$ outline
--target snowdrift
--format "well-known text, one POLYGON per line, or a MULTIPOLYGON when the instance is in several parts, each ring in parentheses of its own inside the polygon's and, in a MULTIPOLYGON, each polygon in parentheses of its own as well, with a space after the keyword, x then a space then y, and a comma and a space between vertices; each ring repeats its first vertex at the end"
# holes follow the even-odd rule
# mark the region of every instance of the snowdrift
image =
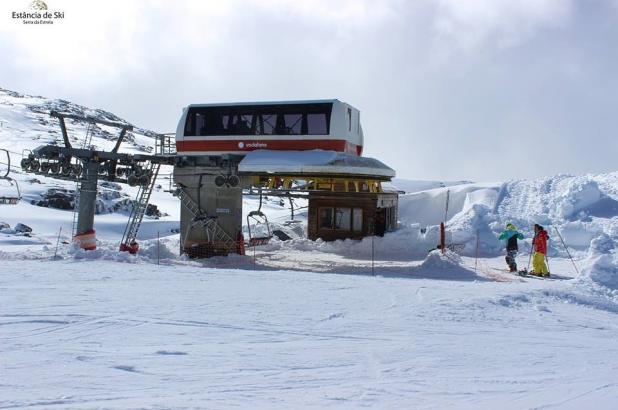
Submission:
POLYGON ((563 247, 553 227, 559 229, 567 245, 582 252, 586 252, 593 238, 604 233, 614 240, 618 239, 618 171, 609 174, 587 175, 581 176, 561 175, 530 180, 511 181, 501 184, 467 184, 430 190, 401 196, 400 201, 400 220, 404 227, 430 227, 444 220, 447 190, 450 198, 447 228, 449 241, 464 247, 463 254, 472 255, 476 250, 476 239, 478 234, 480 254, 495 255, 502 251, 502 244, 495 240, 507 222, 514 223, 529 239, 532 235, 532 227, 536 222, 550 228, 550 252, 563 255, 563 247))
POLYGON ((477 279, 476 273, 464 267, 460 255, 448 250, 444 253, 439 250, 432 250, 427 256, 421 265, 412 268, 410 272, 411 276, 419 276, 437 279, 460 280, 464 280, 477 279))
POLYGON ((614 290, 615 296, 618 297, 618 256, 615 252, 616 246, 615 241, 606 234, 602 234, 592 240, 590 246, 588 258, 584 262, 584 268, 580 276, 580 281, 589 283, 595 285, 599 285, 614 290))

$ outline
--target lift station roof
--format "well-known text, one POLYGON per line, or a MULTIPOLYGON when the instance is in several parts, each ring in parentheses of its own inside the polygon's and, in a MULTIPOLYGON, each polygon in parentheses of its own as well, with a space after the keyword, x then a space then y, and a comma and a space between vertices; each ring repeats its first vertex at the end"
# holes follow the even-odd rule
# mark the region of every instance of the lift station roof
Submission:
POLYGON ((263 174, 277 173, 282 174, 297 174, 335 176, 345 175, 350 176, 368 176, 382 179, 392 179, 395 175, 395 171, 377 159, 366 157, 362 157, 352 154, 326 150, 292 151, 256 150, 247 153, 237 166, 240 173, 263 174))

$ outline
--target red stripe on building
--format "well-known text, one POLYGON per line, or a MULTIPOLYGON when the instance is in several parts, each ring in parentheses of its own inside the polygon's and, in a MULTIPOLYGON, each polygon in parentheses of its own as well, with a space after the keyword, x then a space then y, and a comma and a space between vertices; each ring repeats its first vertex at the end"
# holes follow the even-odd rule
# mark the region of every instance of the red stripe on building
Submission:
POLYGON ((308 150, 317 149, 328 150, 351 153, 358 155, 362 151, 362 147, 351 143, 345 140, 243 140, 185 140, 176 142, 177 152, 246 152, 259 149, 276 150, 308 150))

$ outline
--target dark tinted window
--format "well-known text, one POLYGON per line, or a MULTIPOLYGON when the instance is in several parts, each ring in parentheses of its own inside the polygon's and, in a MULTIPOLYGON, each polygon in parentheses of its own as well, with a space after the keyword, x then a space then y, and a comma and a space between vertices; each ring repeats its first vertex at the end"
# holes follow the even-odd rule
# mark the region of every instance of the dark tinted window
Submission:
POLYGON ((323 113, 318 113, 316 114, 307 114, 307 128, 308 126, 307 134, 312 135, 324 135, 328 134, 328 124, 327 115, 323 113))
POLYGON ((332 103, 317 103, 313 104, 300 104, 241 106, 193 107, 189 109, 185 129, 185 135, 192 136, 229 135, 325 135, 329 134, 332 103))

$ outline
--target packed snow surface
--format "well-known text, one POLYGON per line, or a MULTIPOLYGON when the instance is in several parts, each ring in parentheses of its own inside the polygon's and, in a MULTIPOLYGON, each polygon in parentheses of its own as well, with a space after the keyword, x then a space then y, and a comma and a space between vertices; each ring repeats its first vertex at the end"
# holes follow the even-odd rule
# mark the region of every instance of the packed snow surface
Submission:
MULTIPOLYGON (((0 408, 325 408, 562 408, 613 409, 618 392, 616 354, 618 333, 616 296, 596 294, 585 286, 558 280, 519 279, 502 273, 503 282, 464 276, 464 280, 436 280, 428 278, 398 277, 362 275, 339 275, 289 271, 219 269, 197 262, 154 264, 152 260, 124 255, 125 263, 105 259, 102 251, 96 259, 30 260, 5 260, 0 266, 0 311, 2 371, 0 390, 0 408)), ((418 270, 471 270, 433 254, 418 270)), ((500 266, 500 259, 487 264, 500 266)))

